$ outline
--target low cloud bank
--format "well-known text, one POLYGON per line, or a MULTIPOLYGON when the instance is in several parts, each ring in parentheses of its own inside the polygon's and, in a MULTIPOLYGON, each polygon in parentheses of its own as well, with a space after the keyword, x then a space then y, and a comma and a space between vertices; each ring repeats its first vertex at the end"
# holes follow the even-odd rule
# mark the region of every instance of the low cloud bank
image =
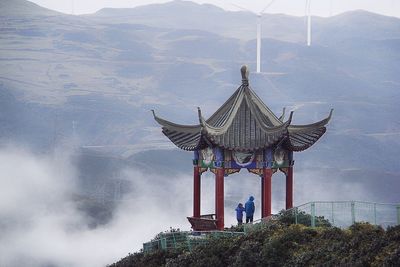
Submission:
POLYGON ((189 195, 182 189, 190 187, 191 180, 186 177, 175 178, 175 184, 161 183, 157 185, 147 183, 146 176, 136 170, 126 170, 124 174, 125 178, 131 180, 135 191, 119 203, 112 219, 108 224, 92 229, 88 227, 87 219, 77 207, 73 196, 77 189, 77 180, 74 168, 69 162, 68 156, 53 158, 35 155, 22 150, 6 148, 0 151, 0 234, 0 266, 102 266, 112 263, 125 256, 130 252, 137 251, 141 248, 143 242, 150 240, 158 232, 168 229, 169 226, 178 227, 182 226, 187 227, 186 218, 180 214, 190 214, 191 204, 187 199, 189 195))

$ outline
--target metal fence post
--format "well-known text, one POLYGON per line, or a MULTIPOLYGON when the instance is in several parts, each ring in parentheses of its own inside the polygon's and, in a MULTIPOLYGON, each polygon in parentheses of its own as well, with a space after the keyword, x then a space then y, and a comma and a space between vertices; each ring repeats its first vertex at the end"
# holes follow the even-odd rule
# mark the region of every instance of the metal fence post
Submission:
POLYGON ((355 224, 355 204, 353 200, 351 203, 351 219, 352 225, 355 224))
POLYGON ((167 248, 167 238, 165 237, 161 237, 163 238, 160 238, 161 249, 166 250, 167 248))
POLYGON ((188 245, 188 249, 191 253, 192 249, 191 240, 190 238, 186 238, 188 239, 186 240, 188 245))
POLYGON ((400 204, 399 205, 398 204, 396 208, 397 210, 397 224, 400 225, 400 204))
POLYGON ((374 224, 377 225, 377 216, 376 203, 374 203, 374 224))
POLYGON ((175 235, 173 231, 172 233, 173 237, 173 240, 174 248, 177 248, 175 235))
POLYGON ((334 202, 332 202, 331 205, 331 218, 332 226, 334 226, 334 202))
POLYGON ((297 218, 298 214, 298 207, 295 207, 294 211, 295 213, 295 224, 298 224, 298 216, 297 218))
POLYGON ((313 201, 311 204, 311 227, 315 227, 315 204, 313 201))

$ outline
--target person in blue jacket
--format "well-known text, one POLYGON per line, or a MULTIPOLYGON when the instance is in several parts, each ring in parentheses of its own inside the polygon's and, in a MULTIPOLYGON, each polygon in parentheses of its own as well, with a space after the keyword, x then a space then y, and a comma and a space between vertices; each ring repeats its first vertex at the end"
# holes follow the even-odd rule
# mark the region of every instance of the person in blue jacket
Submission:
POLYGON ((253 220, 253 217, 255 209, 254 201, 254 197, 252 196, 250 196, 248 201, 245 204, 246 219, 246 223, 251 222, 252 224, 253 220))
POLYGON ((242 203, 239 203, 236 209, 235 208, 237 217, 238 225, 242 225, 243 221, 243 213, 245 210, 245 208, 244 208, 242 203))

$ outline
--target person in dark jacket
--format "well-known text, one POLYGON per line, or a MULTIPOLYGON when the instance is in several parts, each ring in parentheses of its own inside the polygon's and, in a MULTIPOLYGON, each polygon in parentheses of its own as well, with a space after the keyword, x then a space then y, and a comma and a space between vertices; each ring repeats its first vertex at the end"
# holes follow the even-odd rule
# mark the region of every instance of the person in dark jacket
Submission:
POLYGON ((238 225, 242 225, 243 221, 243 213, 245 210, 245 208, 244 208, 242 203, 239 203, 236 209, 235 208, 236 212, 236 216, 237 214, 236 218, 237 216, 238 225))
POLYGON ((248 201, 245 204, 246 219, 246 223, 253 222, 253 217, 255 209, 254 201, 254 197, 252 196, 250 196, 248 201))

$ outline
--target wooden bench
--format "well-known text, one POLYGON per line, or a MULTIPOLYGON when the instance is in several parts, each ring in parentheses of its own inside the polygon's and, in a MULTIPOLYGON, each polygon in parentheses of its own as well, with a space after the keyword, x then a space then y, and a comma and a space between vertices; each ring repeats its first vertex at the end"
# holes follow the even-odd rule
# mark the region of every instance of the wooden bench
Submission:
POLYGON ((199 217, 187 217, 187 218, 191 224, 194 231, 212 231, 217 230, 217 221, 218 220, 214 219, 215 214, 205 214, 207 215, 202 215, 199 217))

